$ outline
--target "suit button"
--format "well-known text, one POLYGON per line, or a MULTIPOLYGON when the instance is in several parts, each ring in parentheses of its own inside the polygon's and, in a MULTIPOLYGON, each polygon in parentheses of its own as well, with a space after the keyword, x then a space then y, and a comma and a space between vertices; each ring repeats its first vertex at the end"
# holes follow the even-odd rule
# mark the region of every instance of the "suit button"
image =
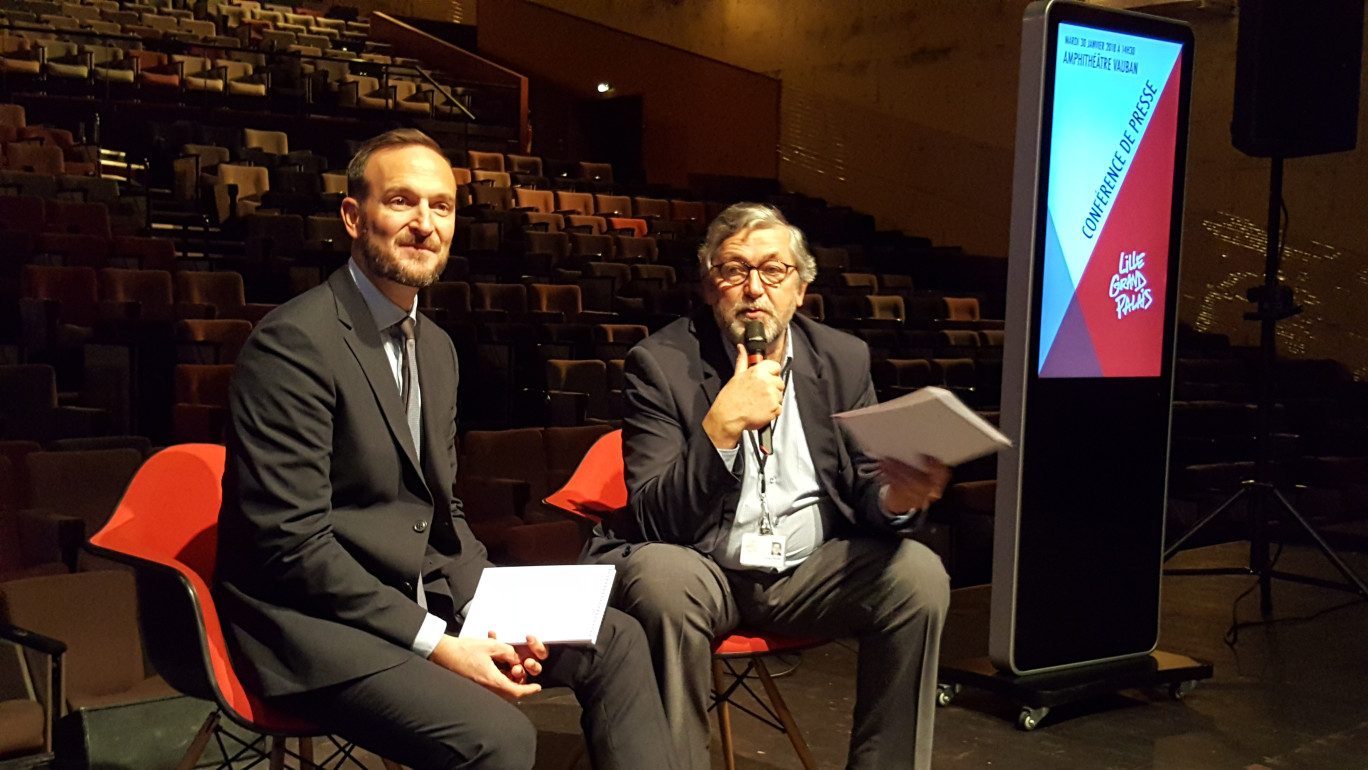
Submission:
POLYGON ((418 533, 422 533, 426 531, 428 526, 428 521, 419 520, 413 527, 414 531, 418 533))

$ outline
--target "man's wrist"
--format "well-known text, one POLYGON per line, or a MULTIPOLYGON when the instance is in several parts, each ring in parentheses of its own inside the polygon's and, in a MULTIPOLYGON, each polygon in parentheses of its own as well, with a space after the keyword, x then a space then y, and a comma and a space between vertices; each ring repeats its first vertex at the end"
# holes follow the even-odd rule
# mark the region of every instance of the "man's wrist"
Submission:
POLYGON ((921 506, 911 505, 905 507, 900 505, 896 505, 890 506, 888 502, 889 492, 889 487, 886 485, 880 487, 878 498, 881 509, 886 516, 893 518, 907 516, 914 516, 922 512, 925 508, 929 506, 929 502, 921 506))
POLYGON ((702 424, 703 430, 715 447, 720 450, 728 450, 738 448, 743 430, 733 430, 716 418, 710 413, 705 416, 702 424))

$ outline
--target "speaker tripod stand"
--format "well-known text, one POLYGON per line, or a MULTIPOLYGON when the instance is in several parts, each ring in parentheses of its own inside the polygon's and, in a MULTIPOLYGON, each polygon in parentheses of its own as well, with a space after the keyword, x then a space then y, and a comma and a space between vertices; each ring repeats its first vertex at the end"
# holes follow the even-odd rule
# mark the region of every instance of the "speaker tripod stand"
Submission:
POLYGON ((1290 287, 1281 284, 1278 277, 1281 253, 1279 217, 1282 205, 1283 157, 1273 156, 1271 162, 1264 285, 1248 290, 1248 298, 1258 309, 1245 314, 1245 320, 1257 320, 1261 323, 1259 381, 1256 428, 1256 457, 1253 478, 1222 503, 1204 516, 1164 551, 1164 561, 1170 559, 1191 537, 1241 502, 1245 503, 1250 532, 1249 566, 1240 568, 1166 569, 1168 575, 1257 575, 1259 583, 1261 612, 1266 616, 1272 613, 1271 582, 1273 578, 1356 593, 1368 600, 1368 585, 1347 565, 1306 517, 1301 514, 1272 483, 1271 413, 1273 406, 1273 380, 1276 357, 1276 323, 1302 311, 1294 304, 1290 287), (1273 511, 1280 511, 1299 526, 1343 577, 1344 583, 1275 570, 1269 555, 1269 517, 1273 511))

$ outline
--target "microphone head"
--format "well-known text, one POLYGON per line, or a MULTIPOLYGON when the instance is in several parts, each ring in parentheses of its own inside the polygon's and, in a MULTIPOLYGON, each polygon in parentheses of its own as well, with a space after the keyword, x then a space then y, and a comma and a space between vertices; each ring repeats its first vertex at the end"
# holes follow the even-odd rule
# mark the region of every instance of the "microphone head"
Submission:
POLYGON ((746 321, 744 333, 744 347, 748 355, 753 355, 765 356, 766 343, 763 323, 758 320, 746 321))

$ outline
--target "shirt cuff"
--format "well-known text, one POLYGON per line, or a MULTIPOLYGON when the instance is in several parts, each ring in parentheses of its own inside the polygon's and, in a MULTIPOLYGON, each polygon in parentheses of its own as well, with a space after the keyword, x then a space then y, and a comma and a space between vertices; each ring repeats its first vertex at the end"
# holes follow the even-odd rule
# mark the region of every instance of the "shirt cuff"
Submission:
POLYGON ((411 646, 412 651, 424 658, 429 657, 447 630, 447 622, 428 612, 411 646))
POLYGON ((717 451, 726 468, 730 470, 734 469, 737 455, 741 448, 741 444, 738 442, 737 446, 727 449, 717 448, 717 451))

